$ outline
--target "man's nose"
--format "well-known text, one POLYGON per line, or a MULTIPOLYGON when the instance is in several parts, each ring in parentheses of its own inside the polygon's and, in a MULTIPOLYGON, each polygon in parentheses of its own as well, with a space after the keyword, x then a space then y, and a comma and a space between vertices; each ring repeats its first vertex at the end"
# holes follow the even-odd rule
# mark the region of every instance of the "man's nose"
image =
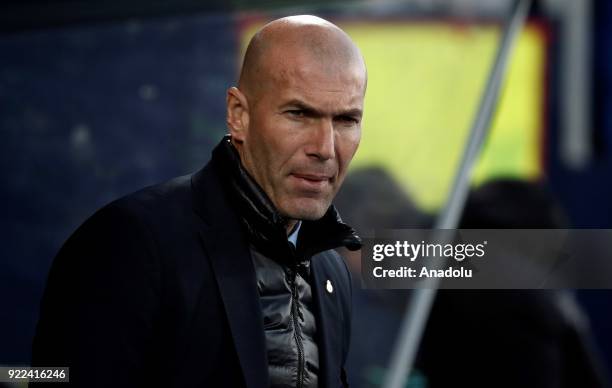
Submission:
POLYGON ((307 151, 308 154, 322 160, 334 159, 335 155, 335 134, 333 124, 333 120, 329 119, 321 119, 313 129, 312 134, 307 151))

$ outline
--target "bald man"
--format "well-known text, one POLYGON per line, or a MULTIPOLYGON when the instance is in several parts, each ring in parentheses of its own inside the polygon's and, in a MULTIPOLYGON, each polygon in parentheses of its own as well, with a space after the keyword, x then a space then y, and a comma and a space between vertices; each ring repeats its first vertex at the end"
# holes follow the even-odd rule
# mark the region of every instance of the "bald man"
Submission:
POLYGON ((350 281, 347 266, 333 249, 340 246, 358 250, 361 241, 352 228, 342 222, 332 203, 360 142, 366 75, 364 60, 352 40, 338 27, 315 16, 292 16, 268 23, 253 37, 247 49, 238 85, 226 92, 228 134, 213 151, 211 161, 199 172, 145 189, 115 201, 95 213, 66 242, 55 259, 47 283, 33 347, 33 365, 69 367, 72 387, 338 387, 347 385, 344 367, 350 336, 350 281))

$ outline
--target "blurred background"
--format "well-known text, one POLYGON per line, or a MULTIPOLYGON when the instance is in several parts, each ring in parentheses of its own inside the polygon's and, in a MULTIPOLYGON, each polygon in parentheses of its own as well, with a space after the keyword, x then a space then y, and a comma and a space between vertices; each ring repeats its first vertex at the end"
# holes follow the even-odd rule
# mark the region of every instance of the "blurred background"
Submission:
MULTIPOLYGON (((364 235, 376 228, 428 227, 445 201, 499 43, 502 22, 508 17, 512 0, 247 1, 66 1, 4 1, 0 7, 0 237, 0 365, 27 365, 41 297, 52 258, 72 231, 98 208, 116 198, 145 186, 196 171, 208 161, 211 151, 225 132, 225 90, 235 83, 244 47, 256 29, 271 19, 292 14, 314 14, 331 20, 351 35, 364 54, 369 74, 362 143, 337 203, 342 215, 364 235)), ((612 0, 548 0, 534 2, 528 22, 517 41, 491 131, 478 160, 467 210, 462 222, 464 227, 536 227, 612 228, 612 0)), ((612 362, 612 293, 607 290, 581 290, 550 295, 509 293, 442 294, 437 302, 415 373, 409 383, 414 387, 449 386, 433 377, 442 373, 430 366, 445 357, 451 362, 463 357, 471 342, 453 343, 447 336, 454 320, 470 315, 474 322, 463 321, 470 338, 497 346, 476 348, 474 357, 497 360, 510 368, 487 378, 491 386, 501 386, 502 375, 533 368, 526 378, 536 386, 596 386, 599 377, 610 373, 612 362), (530 345, 546 342, 541 363, 529 359, 530 345), (585 364, 569 378, 563 374, 568 365, 585 364), (513 330, 520 333, 500 343, 498 338, 513 330), (537 383, 538 371, 548 371, 539 377, 549 385, 537 383), (568 335, 549 335, 551 331, 572 332, 568 335), (566 307, 549 310, 556 302, 566 307), (555 325, 567 318, 568 325, 555 325)), ((353 346, 350 374, 355 387, 379 387, 407 292, 361 292, 355 302, 355 331, 384 333, 372 355, 363 344, 353 346)), ((488 366, 471 357, 469 372, 458 363, 457 371, 472 383, 488 366)))

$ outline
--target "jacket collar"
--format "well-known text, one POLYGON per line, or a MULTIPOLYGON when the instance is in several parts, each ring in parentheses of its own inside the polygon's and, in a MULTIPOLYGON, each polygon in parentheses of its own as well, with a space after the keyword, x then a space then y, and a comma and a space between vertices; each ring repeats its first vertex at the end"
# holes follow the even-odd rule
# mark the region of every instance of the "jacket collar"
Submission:
POLYGON ((231 143, 231 137, 227 134, 213 151, 211 163, 213 167, 220 175, 223 187, 229 199, 232 206, 238 210, 239 217, 249 237, 250 242, 261 252, 275 259, 284 261, 290 258, 295 264, 307 260, 313 255, 326 250, 344 246, 351 250, 358 250, 361 246, 361 240, 354 230, 342 221, 335 207, 332 204, 322 218, 315 221, 303 221, 298 238, 296 249, 287 241, 286 228, 288 220, 278 212, 267 195, 243 167, 237 151, 231 143))
MULTIPOLYGON (((221 187, 221 178, 214 170, 210 163, 191 177, 194 211, 200 216, 197 220, 197 228, 217 284, 240 365, 246 388, 269 388, 268 366, 262 316, 253 264, 250 258, 249 243, 245 234, 240 232, 241 225, 237 211, 229 203, 226 195, 221 187)), ((202 301, 198 308, 208 310, 210 301, 202 301)))

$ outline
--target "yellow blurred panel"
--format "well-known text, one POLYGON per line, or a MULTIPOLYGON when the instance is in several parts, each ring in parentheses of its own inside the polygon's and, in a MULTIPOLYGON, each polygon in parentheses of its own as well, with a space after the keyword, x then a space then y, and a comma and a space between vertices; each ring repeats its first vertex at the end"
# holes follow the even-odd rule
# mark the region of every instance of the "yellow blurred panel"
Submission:
POLYGON ((515 49, 505 88, 497 114, 493 121, 492 134, 485 146, 474 175, 474 182, 478 184, 493 177, 508 176, 526 179, 532 179, 540 177, 542 173, 542 141, 543 133, 545 69, 546 61, 546 42, 544 33, 536 25, 526 29, 515 49))

